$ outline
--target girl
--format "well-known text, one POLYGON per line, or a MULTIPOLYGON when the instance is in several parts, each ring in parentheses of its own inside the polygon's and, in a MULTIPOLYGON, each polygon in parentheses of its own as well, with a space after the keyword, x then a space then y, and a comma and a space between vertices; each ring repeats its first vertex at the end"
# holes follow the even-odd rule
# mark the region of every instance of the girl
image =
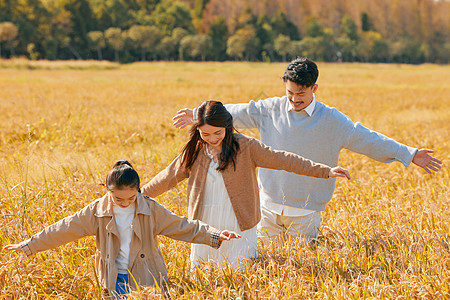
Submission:
POLYGON ((222 241, 241 237, 232 231, 219 231, 199 221, 191 221, 173 214, 154 200, 140 193, 140 181, 139 176, 128 161, 117 161, 107 176, 106 183, 107 193, 101 198, 94 201, 73 215, 65 218, 19 244, 6 245, 5 250, 22 251, 28 255, 56 247, 86 236, 96 235, 96 267, 101 284, 114 295, 127 293, 132 288, 136 288, 135 282, 142 286, 153 286, 157 283, 161 285, 167 277, 167 271, 162 254, 158 247, 157 235, 165 235, 174 239, 190 242, 201 243, 214 247, 219 248, 222 241))
POLYGON ((155 197, 173 187, 183 179, 189 178, 187 190, 188 198, 188 218, 208 222, 218 228, 229 228, 242 235, 243 239, 235 242, 231 245, 223 245, 220 251, 208 249, 199 245, 191 245, 191 261, 193 266, 202 261, 208 261, 218 262, 220 266, 225 262, 230 263, 234 269, 239 265, 241 259, 257 257, 257 237, 256 226, 261 217, 258 186, 256 176, 256 167, 284 170, 298 174, 322 178, 335 177, 349 177, 348 171, 340 167, 331 168, 325 165, 316 163, 292 153, 274 150, 266 146, 256 139, 240 134, 234 133, 232 117, 220 101, 205 101, 198 107, 196 121, 190 131, 190 138, 182 151, 168 167, 157 175, 147 184, 143 188, 143 193, 151 197, 155 197))

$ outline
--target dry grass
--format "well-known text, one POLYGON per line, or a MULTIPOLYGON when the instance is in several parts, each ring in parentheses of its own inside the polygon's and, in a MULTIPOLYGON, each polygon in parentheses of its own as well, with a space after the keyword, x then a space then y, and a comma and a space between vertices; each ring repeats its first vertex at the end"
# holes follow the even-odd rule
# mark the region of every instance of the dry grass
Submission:
MULTIPOLYGON (((166 258, 170 278, 169 289, 173 299, 277 299, 325 298, 330 299, 437 299, 450 299, 450 235, 449 170, 445 167, 450 157, 450 99, 450 66, 421 65, 320 64, 318 99, 336 107, 354 120, 409 145, 435 149, 437 157, 444 161, 444 168, 432 177, 413 165, 406 170, 400 163, 383 164, 344 150, 339 163, 350 170, 354 179, 349 182, 339 181, 334 197, 323 214, 322 230, 315 246, 309 247, 295 241, 285 243, 283 247, 264 245, 257 260, 235 271, 207 265, 190 273, 188 258, 189 244, 161 238, 161 248, 166 258)), ((100 184, 115 159, 131 159, 145 183, 172 160, 186 139, 186 132, 171 128, 171 118, 178 108, 193 106, 206 99, 220 99, 225 102, 237 102, 284 94, 281 78, 285 64, 228 63, 139 63, 126 66, 43 62, 37 67, 23 67, 26 63, 2 62, 0 72, 0 182, 1 244, 20 242, 55 221, 74 212, 105 192, 100 184)), ((7 299, 69 298, 101 298, 93 267, 94 242, 91 237, 28 258, 2 250, 0 265, 0 296, 7 299)), ((176 213, 186 215, 185 183, 157 199, 176 213)), ((161 297, 157 290, 146 290, 136 297, 161 297)))

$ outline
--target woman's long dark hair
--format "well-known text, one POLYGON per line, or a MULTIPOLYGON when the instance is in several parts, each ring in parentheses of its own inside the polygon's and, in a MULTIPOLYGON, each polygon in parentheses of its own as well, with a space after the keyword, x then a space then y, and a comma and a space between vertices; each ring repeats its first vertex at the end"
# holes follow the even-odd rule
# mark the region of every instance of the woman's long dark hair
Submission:
POLYGON ((187 169, 191 168, 197 158, 199 151, 204 147, 206 142, 201 137, 198 128, 203 125, 207 124, 212 126, 225 128, 225 136, 222 142, 222 151, 220 155, 217 170, 222 172, 231 162, 236 168, 236 158, 239 148, 239 144, 233 134, 235 130, 233 126, 233 119, 230 113, 226 109, 220 101, 205 101, 197 108, 197 119, 190 131, 190 138, 182 150, 182 163, 187 169))

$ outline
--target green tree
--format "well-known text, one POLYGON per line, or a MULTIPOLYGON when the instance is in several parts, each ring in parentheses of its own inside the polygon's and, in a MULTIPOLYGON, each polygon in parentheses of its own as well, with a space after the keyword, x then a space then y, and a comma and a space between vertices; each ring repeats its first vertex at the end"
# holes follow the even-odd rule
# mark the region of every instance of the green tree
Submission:
POLYGON ((179 27, 178 27, 174 29, 172 33, 172 37, 179 43, 185 36, 189 35, 189 33, 186 29, 179 27))
POLYGON ((358 34, 358 30, 357 26, 353 20, 347 15, 345 15, 342 19, 341 24, 341 28, 343 35, 347 36, 350 39, 354 41, 358 41, 359 36, 358 34))
POLYGON ((189 56, 194 59, 199 58, 203 61, 206 59, 206 56, 213 46, 211 38, 207 35, 188 35, 181 40, 180 45, 183 54, 187 54, 189 56))
POLYGON ((184 59, 183 54, 183 50, 180 46, 180 43, 183 38, 189 35, 189 33, 186 29, 178 27, 174 29, 172 33, 172 38, 176 41, 177 45, 178 53, 178 58, 179 60, 183 60, 184 59))
POLYGON ((109 0, 107 1, 98 1, 96 5, 95 4, 96 17, 99 21, 101 25, 99 28, 102 29, 111 28, 109 27, 125 28, 130 27, 134 22, 133 16, 127 6, 120 0, 109 0))
MULTIPOLYGON (((67 44, 74 49, 76 49, 76 56, 84 57, 88 57, 90 55, 89 46, 88 32, 95 30, 98 26, 97 25, 97 21, 91 8, 90 3, 86 0, 64 0, 65 4, 64 7, 70 14, 71 24, 72 22, 71 31, 67 33, 70 38, 70 42, 67 44)), ((71 49, 72 53, 74 51, 71 49)))
POLYGON ((321 36, 313 36, 315 37, 308 36, 301 40, 298 44, 298 48, 302 55, 302 56, 306 56, 314 60, 323 61, 330 61, 335 59, 336 53, 334 46, 334 34, 332 28, 324 28, 321 36))
POLYGON ((1 46, 3 43, 7 46, 5 47, 11 49, 12 51, 13 47, 17 45, 14 41, 18 34, 18 29, 16 25, 15 25, 11 22, 4 22, 0 23, 0 57, 2 57, 1 46))
POLYGON ((29 54, 28 49, 28 44, 33 44, 35 53, 41 51, 43 42, 47 39, 48 33, 45 29, 48 27, 52 20, 50 15, 43 5, 41 0, 20 0, 20 2, 16 1, 7 1, 10 3, 5 6, 10 9, 10 15, 8 15, 6 20, 13 22, 18 28, 19 33, 17 38, 18 42, 16 49, 19 52, 23 54, 29 54))
POLYGON ((115 60, 115 61, 119 61, 119 52, 123 50, 125 45, 125 38, 120 28, 110 27, 112 28, 108 28, 105 32, 105 37, 108 43, 112 48, 114 50, 115 60))
POLYGON ((229 35, 228 30, 225 19, 222 17, 218 17, 211 25, 209 35, 211 39, 213 45, 214 45, 211 51, 211 55, 214 60, 223 60, 226 58, 227 40, 229 35))
POLYGON ((369 15, 365 12, 364 11, 361 15, 361 27, 362 31, 367 32, 365 31, 370 31, 372 28, 371 21, 370 23, 369 15))
POLYGON ((153 12, 152 11, 151 18, 152 22, 158 27, 160 28, 164 35, 171 35, 173 29, 178 27, 183 28, 193 33, 194 29, 192 22, 192 19, 189 8, 183 3, 170 1, 168 0, 163 0, 158 4, 153 12))
POLYGON ((260 41, 256 35, 256 31, 253 25, 248 24, 244 27, 237 30, 234 35, 229 38, 227 42, 227 54, 233 57, 241 59, 243 58, 246 60, 255 60, 257 56, 260 49, 260 41), (243 52, 241 50, 243 46, 243 52))
POLYGON ((97 51, 97 56, 99 60, 102 60, 103 58, 102 54, 102 50, 106 45, 105 37, 103 32, 99 31, 92 31, 88 33, 88 37, 90 44, 91 48, 97 51))
POLYGON ((406 38, 406 37, 398 41, 392 43, 391 48, 391 53, 393 62, 404 63, 416 64, 424 62, 424 57, 423 48, 421 48, 421 44, 419 40, 412 38, 406 38))
POLYGON ((159 28, 155 26, 141 25, 134 25, 128 30, 128 35, 134 43, 137 48, 141 50, 141 60, 144 61, 146 60, 146 53, 151 52, 154 56, 156 53, 156 49, 158 44, 162 38, 162 34, 159 28))
POLYGON ((357 43, 354 41, 345 36, 341 36, 343 37, 338 37, 335 42, 337 53, 339 53, 338 56, 341 60, 346 62, 350 62, 354 61, 354 60, 357 55, 357 43))
POLYGON ((320 37, 324 35, 324 26, 315 18, 311 18, 308 22, 308 24, 305 31, 307 37, 315 38, 316 37, 320 37))
POLYGON ((165 36, 157 46, 156 48, 156 52, 157 52, 159 57, 168 60, 176 59, 177 57, 177 51, 179 44, 179 43, 175 38, 167 36, 165 36))
POLYGON ((293 46, 292 42, 289 37, 281 34, 275 39, 274 44, 275 51, 282 56, 282 61, 286 61, 286 57, 288 53, 289 54, 293 52, 293 46))
POLYGON ((388 59, 389 53, 387 45, 383 40, 381 34, 377 32, 373 31, 367 31, 362 34, 359 40, 357 50, 358 56, 360 61, 371 62, 386 62, 388 59))
POLYGON ((291 40, 298 40, 300 39, 300 35, 297 26, 289 20, 286 14, 279 10, 271 20, 271 28, 272 26, 274 32, 278 35, 280 34, 288 36, 291 40))
POLYGON ((39 53, 36 49, 36 47, 34 43, 31 43, 27 45, 27 53, 28 53, 31 60, 35 60, 39 59, 40 54, 39 53))
POLYGON ((275 49, 274 45, 274 41, 276 37, 276 34, 272 27, 268 18, 265 14, 259 16, 256 22, 256 29, 257 35, 260 41, 262 53, 261 54, 264 61, 270 60, 274 60, 275 49))
POLYGON ((226 53, 231 57, 241 60, 243 59, 244 53, 246 49, 246 41, 242 39, 243 38, 237 35, 233 35, 227 39, 227 48, 226 53))

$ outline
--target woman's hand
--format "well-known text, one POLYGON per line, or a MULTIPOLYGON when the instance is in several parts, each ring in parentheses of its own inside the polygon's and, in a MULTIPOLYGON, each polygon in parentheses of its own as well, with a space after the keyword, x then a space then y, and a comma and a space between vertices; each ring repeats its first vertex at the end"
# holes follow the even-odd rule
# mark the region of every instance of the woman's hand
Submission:
POLYGON ((21 249, 20 244, 11 244, 4 246, 3 249, 6 250, 17 252, 20 251, 22 252, 22 247, 21 249))
POLYGON ((184 128, 189 125, 192 125, 193 123, 193 110, 191 109, 186 108, 178 111, 176 116, 172 117, 174 118, 172 119, 176 121, 172 124, 176 127, 180 129, 184 128))
POLYGON ((349 171, 339 166, 332 168, 331 169, 329 173, 329 177, 346 177, 349 181, 351 178, 349 172, 349 171))
POLYGON ((235 238, 241 238, 241 235, 238 234, 232 231, 223 230, 220 234, 219 239, 220 243, 221 242, 225 240, 229 240, 235 238))

